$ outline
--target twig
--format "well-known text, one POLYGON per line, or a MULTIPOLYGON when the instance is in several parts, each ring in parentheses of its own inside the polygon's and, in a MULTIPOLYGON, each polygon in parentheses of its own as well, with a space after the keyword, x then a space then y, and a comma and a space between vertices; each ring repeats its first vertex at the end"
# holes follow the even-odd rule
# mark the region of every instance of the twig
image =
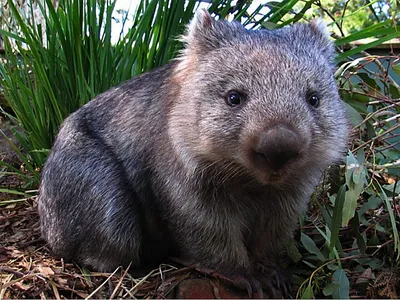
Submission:
POLYGON ((21 273, 23 272, 15 271, 15 270, 3 267, 0 267, 0 272, 10 273, 15 275, 19 277, 22 277, 26 275, 27 274, 21 273))
POLYGON ((373 138, 362 144, 356 148, 351 151, 355 152, 361 148, 362 148, 367 145, 379 139, 383 136, 399 128, 400 128, 400 124, 393 126, 381 134, 376 136, 373 138))
POLYGON ((358 128, 364 124, 372 118, 374 117, 381 112, 387 110, 387 109, 392 107, 396 105, 393 104, 392 105, 386 106, 382 108, 375 111, 376 112, 371 113, 365 117, 363 121, 361 123, 354 127, 354 129, 358 128))
POLYGON ((56 285, 53 280, 49 280, 51 286, 56 299, 59 300, 61 299, 60 296, 59 292, 56 285))
POLYGON ((131 288, 127 293, 131 294, 129 295, 134 295, 136 291, 150 276, 158 270, 156 269, 154 270, 153 270, 144 277, 131 288))
POLYGON ((339 30, 343 38, 345 35, 340 24, 339 24, 335 18, 328 10, 323 7, 320 1, 318 1, 314 4, 318 7, 329 16, 329 17, 335 24, 339 30))
POLYGON ((89 299, 99 291, 116 273, 120 268, 119 266, 113 273, 109 275, 107 279, 98 287, 88 296, 84 300, 89 299))
POLYGON ((381 21, 379 17, 376 13, 376 12, 373 7, 370 1, 371 0, 366 0, 367 5, 371 11, 375 18, 378 22, 382 22, 381 21))
MULTIPOLYGON (((395 106, 400 105, 400 98, 393 98, 395 99, 391 99, 392 106, 395 106)), ((380 104, 383 102, 380 100, 376 101, 371 101, 367 103, 369 105, 373 105, 380 104)), ((362 95, 366 95, 368 94, 364 94, 362 95)))
POLYGON ((388 244, 392 243, 393 241, 393 239, 392 239, 388 241, 387 241, 381 245, 377 246, 378 247, 377 250, 372 253, 371 256, 373 256, 377 253, 385 246, 388 244))
POLYGON ((399 119, 400 119, 400 114, 396 114, 398 115, 395 115, 391 117, 384 120, 378 121, 372 124, 374 126, 379 126, 377 125, 381 126, 386 123, 399 119))
POLYGON ((24 248, 33 244, 36 244, 40 242, 44 243, 45 241, 41 238, 37 238, 39 239, 36 239, 26 242, 19 244, 20 249, 21 248, 24 248))
POLYGON ((340 22, 341 29, 343 27, 343 23, 345 15, 346 10, 349 2, 351 1, 349 0, 347 0, 345 3, 342 14, 340 22))
POLYGON ((115 295, 120 287, 130 268, 131 264, 132 263, 130 263, 121 277, 113 292, 110 297, 110 300, 114 298, 115 295))
POLYGON ((363 258, 371 257, 373 255, 361 254, 356 254, 358 255, 347 256, 349 257, 340 258, 340 261, 344 261, 356 259, 363 258))
MULTIPOLYGON (((400 145, 400 141, 398 141, 392 144, 390 144, 384 147, 377 149, 379 148, 375 148, 375 151, 382 153, 382 152, 391 148, 395 149, 397 145, 400 145)), ((387 137, 390 138, 394 138, 392 137, 387 137)))

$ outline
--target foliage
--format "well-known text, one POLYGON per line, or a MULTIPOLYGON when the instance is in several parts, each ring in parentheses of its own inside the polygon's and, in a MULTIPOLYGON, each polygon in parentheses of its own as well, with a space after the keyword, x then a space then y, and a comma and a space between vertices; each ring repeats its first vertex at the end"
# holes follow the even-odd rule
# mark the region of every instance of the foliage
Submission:
MULTIPOLYGON (((108 0, 60 0, 58 6, 54 7, 51 0, 46 0, 40 8, 44 16, 44 24, 39 24, 32 15, 25 19, 11 0, 6 0, 19 30, 1 30, 6 49, 6 62, 0 65, 0 84, 13 113, 7 116, 23 129, 15 132, 22 149, 13 144, 23 163, 23 171, 17 166, 3 164, 10 173, 23 175, 23 180, 37 187, 40 170, 51 146, 54 137, 63 119, 96 95, 127 79, 166 63, 176 56, 181 46, 177 38, 183 32, 184 27, 200 4, 208 3, 208 9, 219 17, 239 20, 249 28, 265 27, 272 28, 300 21, 306 15, 322 8, 339 23, 351 20, 356 5, 369 6, 358 1, 334 2, 288 0, 267 2, 258 6, 251 5, 251 1, 234 1, 230 0, 204 1, 142 0, 133 16, 123 15, 121 22, 125 25, 128 18, 133 18, 133 24, 125 37, 121 35, 115 45, 111 41, 111 27, 115 2, 108 0), (345 2, 349 9, 338 12, 328 10, 343 7, 345 2)), ((337 39, 336 44, 340 50, 336 75, 341 94, 348 107, 354 138, 343 170, 332 169, 313 197, 309 214, 301 219, 301 232, 297 247, 293 244, 287 251, 294 261, 295 281, 299 285, 298 296, 304 298, 321 297, 348 298, 351 286, 366 294, 366 283, 371 282, 375 273, 395 267, 399 256, 398 214, 400 138, 399 119, 400 88, 393 75, 400 73, 400 64, 396 56, 373 56, 363 51, 397 36, 397 20, 382 9, 379 23, 369 20, 359 24, 363 29, 337 39), (377 37, 376 41, 356 48, 351 44, 367 37, 377 37), (350 275, 365 276, 364 281, 356 280, 350 275)), ((385 1, 370 1, 375 3, 375 8, 385 1)))
MULTIPOLYGON (((341 94, 348 106, 350 119, 354 128, 352 147, 347 156, 343 181, 337 192, 333 193, 332 187, 315 197, 314 204, 318 206, 320 214, 311 216, 305 223, 303 236, 312 236, 316 238, 301 239, 301 243, 308 254, 303 256, 303 263, 314 271, 301 287, 298 294, 304 297, 317 294, 331 295, 335 298, 349 298, 349 284, 342 271, 351 269, 354 277, 366 276, 360 280, 356 280, 352 286, 372 297, 375 286, 366 291, 366 283, 372 282, 375 274, 397 268, 400 246, 398 230, 398 206, 400 187, 397 183, 399 179, 400 169, 400 115, 399 86, 392 77, 398 70, 398 58, 390 56, 381 57, 368 55, 341 63, 336 73, 341 94), (330 283, 325 280, 331 276, 330 283), (335 283, 343 280, 341 284, 335 283), (341 276, 337 275, 340 270, 341 276)), ((395 296, 392 294, 383 294, 387 298, 395 296)), ((396 270, 391 276, 397 276, 396 270)))
POLYGON ((315 0, 313 8, 307 13, 310 15, 324 16, 325 20, 334 24, 333 28, 338 35, 343 36, 355 33, 365 28, 390 20, 396 12, 396 1, 390 0, 372 0, 374 1, 364 0, 315 0))

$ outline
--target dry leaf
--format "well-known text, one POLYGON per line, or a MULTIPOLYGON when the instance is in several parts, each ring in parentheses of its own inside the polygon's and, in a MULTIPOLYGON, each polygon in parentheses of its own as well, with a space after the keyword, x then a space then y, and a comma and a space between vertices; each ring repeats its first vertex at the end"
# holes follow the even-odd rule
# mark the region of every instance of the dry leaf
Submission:
POLYGON ((49 267, 44 267, 38 266, 40 267, 35 268, 39 273, 45 277, 49 278, 53 276, 55 274, 53 270, 49 267))

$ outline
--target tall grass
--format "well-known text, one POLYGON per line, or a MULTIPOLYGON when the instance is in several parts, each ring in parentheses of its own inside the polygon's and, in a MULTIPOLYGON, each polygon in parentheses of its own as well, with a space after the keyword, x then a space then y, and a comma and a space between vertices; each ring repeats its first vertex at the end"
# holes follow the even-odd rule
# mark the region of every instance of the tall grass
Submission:
MULTIPOLYGON (((116 43, 112 44, 112 25, 115 8, 115 1, 111 0, 96 1, 60 0, 58 7, 54 7, 51 0, 38 1, 44 20, 44 28, 38 23, 33 14, 24 19, 12 0, 6 0, 21 34, 0 30, 0 34, 4 39, 6 54, 6 63, 0 64, 0 81, 4 95, 14 114, 8 116, 21 126, 23 130, 15 133, 29 159, 25 164, 31 164, 30 170, 34 172, 41 169, 60 125, 66 116, 102 92, 132 77, 164 64, 177 55, 180 45, 177 39, 202 1, 144 0, 140 2, 133 16, 124 16, 121 21, 124 28, 128 17, 132 18, 133 23, 126 36, 121 35, 116 43)), ((230 15, 251 28, 262 26, 267 27, 282 26, 299 20, 311 7, 311 1, 286 0, 279 2, 270 2, 260 5, 253 11, 248 10, 252 1, 217 0, 209 3, 209 10, 223 19, 230 15), (267 6, 270 10, 262 16, 259 11, 267 6), (301 5, 298 14, 293 14, 293 7, 301 5)), ((339 45, 372 35, 375 31, 382 36, 375 44, 384 41, 396 34, 394 28, 385 23, 337 41, 339 45)), ((347 54, 353 54, 364 49, 355 48, 347 54)), ((340 58, 345 58, 347 53, 343 53, 340 58)))
POLYGON ((1 82, 4 94, 16 117, 9 116, 20 124, 24 131, 17 133, 18 139, 31 157, 34 165, 40 168, 43 164, 59 127, 64 118, 98 94, 136 75, 168 62, 179 48, 175 39, 188 21, 194 8, 195 2, 185 6, 183 1, 142 1, 137 9, 132 27, 127 36, 121 36, 115 45, 111 44, 112 22, 115 2, 90 0, 85 1, 61 0, 57 8, 53 6, 51 0, 45 0, 45 5, 40 7, 45 19, 45 37, 42 36, 41 24, 37 24, 34 17, 24 19, 12 1, 8 0, 9 7, 18 24, 21 34, 17 35, 4 31, 0 31, 4 38, 7 63, 0 64, 1 82))

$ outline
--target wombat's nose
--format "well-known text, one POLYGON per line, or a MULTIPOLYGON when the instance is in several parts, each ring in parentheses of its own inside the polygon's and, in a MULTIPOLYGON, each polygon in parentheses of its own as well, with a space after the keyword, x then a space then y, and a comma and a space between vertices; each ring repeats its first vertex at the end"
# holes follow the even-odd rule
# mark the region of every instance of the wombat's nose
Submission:
POLYGON ((269 129, 259 137, 258 141, 252 150, 255 152, 255 162, 258 167, 271 169, 274 171, 279 171, 284 165, 293 160, 299 155, 301 148, 300 140, 298 134, 284 125, 280 125, 269 129))

